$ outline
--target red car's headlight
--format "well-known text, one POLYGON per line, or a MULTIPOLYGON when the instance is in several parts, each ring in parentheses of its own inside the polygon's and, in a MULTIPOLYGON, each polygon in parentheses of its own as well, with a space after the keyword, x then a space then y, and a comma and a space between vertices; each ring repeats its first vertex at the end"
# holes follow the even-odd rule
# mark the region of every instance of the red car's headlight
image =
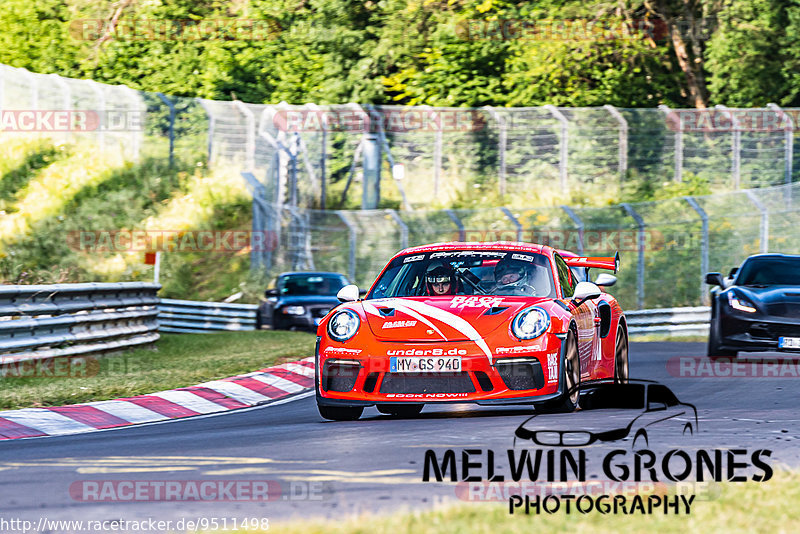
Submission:
POLYGON ((334 314, 329 321, 327 330, 330 337, 334 340, 340 342, 346 341, 353 337, 358 330, 360 323, 360 318, 355 312, 345 309, 334 314))

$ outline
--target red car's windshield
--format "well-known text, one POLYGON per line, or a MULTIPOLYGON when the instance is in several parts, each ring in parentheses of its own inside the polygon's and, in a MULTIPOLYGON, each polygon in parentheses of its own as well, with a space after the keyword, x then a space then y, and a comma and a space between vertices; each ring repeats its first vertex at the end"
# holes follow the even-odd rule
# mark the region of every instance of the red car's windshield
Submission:
POLYGON ((494 250, 490 251, 454 250, 401 256, 394 259, 378 280, 367 298, 463 295, 536 296, 556 298, 555 284, 548 256, 536 253, 494 250))

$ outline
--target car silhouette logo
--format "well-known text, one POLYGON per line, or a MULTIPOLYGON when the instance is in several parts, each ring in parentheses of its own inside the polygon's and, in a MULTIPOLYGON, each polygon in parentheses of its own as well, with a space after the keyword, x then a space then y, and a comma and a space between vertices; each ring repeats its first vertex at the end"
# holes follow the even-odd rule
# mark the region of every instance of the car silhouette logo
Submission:
POLYGON ((655 436, 671 439, 678 437, 691 437, 697 433, 698 426, 697 413, 694 405, 679 401, 672 391, 666 386, 657 382, 641 380, 630 380, 625 383, 618 383, 611 380, 599 380, 581 385, 581 410, 569 415, 537 414, 527 419, 515 430, 514 446, 567 447, 583 447, 600 442, 610 442, 632 439, 632 448, 636 450, 650 446, 655 436))

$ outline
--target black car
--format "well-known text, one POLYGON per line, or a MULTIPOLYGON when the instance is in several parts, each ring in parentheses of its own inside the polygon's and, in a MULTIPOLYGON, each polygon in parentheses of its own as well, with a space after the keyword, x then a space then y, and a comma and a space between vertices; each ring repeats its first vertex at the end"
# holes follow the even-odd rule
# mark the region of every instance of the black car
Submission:
POLYGON ((258 314, 259 327, 270 326, 274 329, 296 329, 315 330, 320 321, 329 311, 340 303, 336 296, 339 290, 350 283, 343 274, 331 272, 287 272, 279 275, 265 293, 266 301, 262 302, 258 314))
POLYGON ((761 254, 748 257, 738 269, 733 269, 726 281, 720 273, 707 273, 706 283, 713 285, 710 328, 708 346, 708 357, 735 357, 738 351, 800 351, 800 255, 761 254))
POLYGON ((644 380, 630 380, 625 383, 617 383, 612 380, 598 380, 581 385, 581 410, 566 417, 554 414, 537 414, 524 421, 515 431, 514 446, 565 447, 587 446, 594 443, 630 440, 634 451, 654 443, 671 444, 697 433, 698 421, 696 408, 691 404, 681 402, 666 385, 644 380))

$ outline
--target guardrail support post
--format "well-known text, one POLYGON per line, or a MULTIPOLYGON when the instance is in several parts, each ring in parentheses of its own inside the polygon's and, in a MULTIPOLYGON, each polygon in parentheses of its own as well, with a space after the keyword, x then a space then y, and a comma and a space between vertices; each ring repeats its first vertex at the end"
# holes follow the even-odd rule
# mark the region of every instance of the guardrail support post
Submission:
POLYGON ((644 284, 645 274, 645 222, 641 216, 637 213, 631 205, 627 203, 620 204, 626 212, 636 221, 638 228, 638 241, 637 246, 638 252, 637 275, 637 309, 644 309, 645 288, 644 284))
POLYGON ((752 190, 746 190, 745 193, 751 201, 761 213, 760 232, 760 253, 767 253, 769 246, 769 211, 755 195, 752 190))
POLYGON ((349 253, 348 274, 352 283, 356 283, 356 259, 357 237, 357 230, 354 224, 348 220, 343 210, 337 210, 336 214, 343 222, 348 229, 349 233, 350 249, 349 253))
POLYGON ((584 247, 584 224, 575 212, 569 206, 563 205, 561 207, 575 224, 578 232, 577 252, 579 255, 583 255, 584 247))
POLYGON ((516 241, 521 242, 522 240, 522 226, 518 219, 505 207, 501 207, 500 209, 504 214, 516 227, 516 241))
POLYGON ((693 197, 684 197, 687 202, 696 212, 700 216, 702 223, 701 252, 701 274, 700 291, 701 301, 704 306, 708 306, 710 302, 709 293, 706 289, 705 279, 704 278, 709 269, 709 219, 706 213, 693 197))

